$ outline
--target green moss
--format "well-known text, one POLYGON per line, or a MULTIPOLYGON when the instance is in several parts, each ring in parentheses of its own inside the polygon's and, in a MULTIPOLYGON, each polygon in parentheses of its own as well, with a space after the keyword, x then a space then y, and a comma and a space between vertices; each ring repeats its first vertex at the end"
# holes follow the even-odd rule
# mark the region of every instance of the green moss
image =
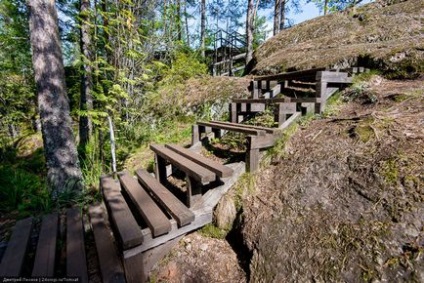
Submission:
POLYGON ((371 126, 367 125, 362 125, 355 128, 355 131, 358 137, 361 141, 365 143, 375 136, 374 131, 371 126))
POLYGON ((221 229, 210 223, 206 225, 199 231, 202 236, 219 239, 224 239, 228 233, 230 231, 228 230, 221 229))
POLYGON ((392 159, 390 159, 388 160, 383 162, 382 167, 382 174, 386 182, 389 184, 395 185, 398 181, 399 177, 399 168, 398 168, 396 160, 392 159))

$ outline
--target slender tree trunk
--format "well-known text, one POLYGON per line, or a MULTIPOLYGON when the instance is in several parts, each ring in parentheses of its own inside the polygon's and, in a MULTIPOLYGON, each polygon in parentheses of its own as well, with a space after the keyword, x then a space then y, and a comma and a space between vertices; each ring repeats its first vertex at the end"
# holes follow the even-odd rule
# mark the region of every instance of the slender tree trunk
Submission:
MULTIPOLYGON (((80 16, 81 20, 80 27, 81 25, 80 31, 81 35, 80 42, 81 53, 83 54, 83 67, 81 79, 81 83, 80 106, 81 110, 86 112, 93 109, 93 103, 92 94, 91 94, 93 86, 92 69, 91 64, 92 60, 91 43, 91 37, 89 21, 90 5, 90 0, 80 0, 80 16)), ((88 115, 80 116, 79 125, 80 143, 83 147, 87 144, 92 134, 92 122, 88 115)))
POLYGON ((280 24, 280 1, 282 0, 275 0, 274 5, 274 10, 273 27, 273 33, 274 37, 277 33, 278 35, 280 24))
POLYGON ((190 46, 190 37, 189 30, 188 21, 187 4, 188 6, 187 0, 184 3, 184 15, 185 19, 186 39, 186 43, 189 48, 190 46))
POLYGON ((201 45, 200 43, 201 51, 201 55, 204 59, 205 57, 205 51, 206 25, 206 0, 201 0, 201 26, 200 35, 201 45))
POLYGON ((280 20, 279 27, 279 31, 282 31, 284 29, 285 21, 285 10, 286 0, 279 0, 280 2, 280 6, 279 4, 280 9, 279 14, 280 14, 279 19, 280 20))
POLYGON ((328 12, 328 0, 325 0, 324 3, 324 14, 325 16, 328 12))
POLYGON ((178 41, 181 41, 182 39, 182 25, 181 8, 181 0, 177 0, 177 8, 176 6, 177 12, 177 37, 178 41))
POLYGON ((69 105, 65 85, 64 70, 60 45, 57 22, 57 14, 54 0, 32 0, 28 2, 30 14, 29 18, 30 36, 32 51, 32 57, 38 97, 38 103, 42 128, 42 132, 45 156, 47 165, 47 178, 48 184, 52 192, 53 197, 57 198, 60 193, 68 190, 78 192, 82 189, 82 175, 80 170, 74 137, 72 132, 69 105))
POLYGON ((248 4, 246 20, 246 42, 247 46, 246 57, 246 67, 253 57, 253 44, 254 24, 254 0, 248 0, 248 4))

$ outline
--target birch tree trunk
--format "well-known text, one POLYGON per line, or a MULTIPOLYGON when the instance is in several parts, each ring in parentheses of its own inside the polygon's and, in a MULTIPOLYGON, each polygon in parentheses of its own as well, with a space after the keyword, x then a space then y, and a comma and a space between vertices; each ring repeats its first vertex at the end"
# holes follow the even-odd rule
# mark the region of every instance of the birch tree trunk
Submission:
POLYGON ((71 126, 71 121, 68 98, 67 97, 64 76, 64 70, 60 45, 57 22, 57 14, 54 0, 30 0, 28 3, 30 13, 29 18, 30 38, 32 50, 32 58, 37 89, 38 104, 42 128, 42 132, 47 169, 47 180, 52 193, 53 198, 57 198, 60 193, 69 190, 69 191, 78 192, 82 189, 82 175, 80 170, 75 142, 71 126))
MULTIPOLYGON (((92 59, 91 44, 91 38, 89 21, 90 5, 90 0, 80 0, 80 16, 81 20, 80 27, 81 25, 80 31, 81 35, 80 44, 81 52, 83 55, 83 67, 81 79, 80 109, 86 112, 93 109, 93 101, 91 92, 93 85, 92 70, 91 63, 92 59)), ((84 146, 88 143, 90 138, 92 134, 92 122, 88 115, 81 115, 79 122, 79 127, 80 145, 84 146)))

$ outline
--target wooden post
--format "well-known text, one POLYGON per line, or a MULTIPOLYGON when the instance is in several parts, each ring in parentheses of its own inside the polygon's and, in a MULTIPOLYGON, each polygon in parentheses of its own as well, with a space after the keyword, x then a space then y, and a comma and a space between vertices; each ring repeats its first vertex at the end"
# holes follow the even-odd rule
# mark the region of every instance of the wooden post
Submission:
POLYGON ((188 176, 186 176, 187 188, 186 197, 187 195, 186 203, 187 207, 192 207, 195 202, 202 197, 202 184, 193 178, 188 176))
POLYGON ((246 162, 246 171, 249 172, 255 172, 259 167, 260 156, 259 155, 259 148, 256 148, 255 141, 256 137, 252 136, 247 136, 246 139, 247 139, 247 143, 246 162))
POLYGON ((279 124, 277 125, 279 126, 286 120, 286 116, 283 111, 283 107, 282 103, 278 103, 275 105, 274 114, 274 122, 279 124))
POLYGON ((222 134, 222 133, 221 129, 212 129, 212 131, 214 134, 214 138, 217 139, 221 138, 222 134))
POLYGON ((192 128, 192 146, 198 142, 200 141, 199 130, 199 126, 197 125, 193 125, 192 128))
POLYGON ((253 81, 252 98, 255 99, 259 98, 259 94, 258 81, 253 81))
POLYGON ((155 175, 158 181, 162 184, 166 184, 167 182, 167 177, 166 162, 164 158, 163 158, 157 154, 155 154, 155 175))
POLYGON ((231 104, 230 102, 230 122, 235 123, 237 123, 237 103, 232 102, 231 104))
POLYGON ((125 276, 128 283, 131 283, 146 282, 148 274, 145 271, 144 263, 143 258, 143 253, 140 253, 133 256, 124 259, 125 276))

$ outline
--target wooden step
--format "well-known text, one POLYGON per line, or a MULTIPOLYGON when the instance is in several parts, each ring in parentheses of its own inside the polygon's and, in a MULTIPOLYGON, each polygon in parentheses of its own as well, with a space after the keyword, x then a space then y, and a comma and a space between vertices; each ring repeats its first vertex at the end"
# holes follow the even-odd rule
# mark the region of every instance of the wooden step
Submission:
POLYGON ((167 233, 171 230, 171 226, 170 222, 168 218, 154 201, 151 197, 138 182, 138 181, 131 176, 128 172, 123 172, 118 174, 122 187, 123 187, 135 206, 137 210, 152 231, 153 236, 156 237, 167 233))
POLYGON ((102 205, 89 206, 89 213, 91 226, 93 231, 96 248, 98 257, 102 280, 102 282, 109 283, 125 283, 125 275, 121 260, 113 241, 110 231, 107 226, 107 215, 102 206, 102 205))
POLYGON ((322 71, 326 69, 324 68, 314 68, 316 69, 301 70, 299 71, 287 72, 274 75, 256 76, 252 79, 255 81, 265 81, 263 80, 270 81, 278 81, 291 80, 298 79, 311 78, 311 77, 315 78, 315 75, 320 71, 322 71))
POLYGON ((143 236, 140 228, 137 222, 131 212, 121 193, 120 184, 110 177, 101 177, 101 186, 106 204, 109 210, 109 215, 117 233, 116 234, 124 249, 128 249, 143 243, 143 236))
POLYGON ((37 247, 32 274, 33 277, 53 277, 55 268, 56 245, 58 233, 58 213, 48 215, 44 216, 42 221, 37 247))
POLYGON ((33 218, 27 218, 17 222, 15 226, 7 247, 2 259, 0 266, 0 277, 17 277, 21 275, 21 273, 30 236, 33 225, 33 218))
POLYGON ((242 133, 247 135, 260 136, 265 136, 266 132, 262 130, 253 129, 249 129, 244 127, 240 127, 238 123, 232 123, 227 125, 211 122, 197 122, 198 126, 210 127, 212 128, 225 130, 242 133))
MULTIPOLYGON (((249 129, 253 129, 260 130, 264 131, 269 134, 273 134, 278 129, 265 127, 259 126, 250 125, 246 124, 242 124, 238 123, 237 125, 240 127, 246 128, 249 129)), ((227 122, 221 121, 212 121, 215 123, 226 125, 233 125, 234 123, 227 122)))
POLYGON ((166 147, 185 157, 194 162, 210 170, 215 173, 215 174, 221 178, 224 178, 229 177, 233 174, 233 170, 230 168, 226 166, 219 163, 215 162, 210 159, 206 158, 201 155, 195 153, 181 146, 173 144, 167 144, 166 147))
POLYGON ((150 148, 158 155, 164 159, 170 162, 179 169, 185 173, 189 176, 200 182, 204 185, 216 180, 216 176, 215 173, 204 167, 195 163, 187 158, 169 149, 165 148, 165 146, 159 145, 151 145, 150 148))
POLYGON ((136 175, 139 181, 143 186, 146 189, 152 193, 155 198, 177 222, 179 227, 187 225, 194 221, 194 215, 192 211, 187 207, 177 198, 168 190, 146 171, 142 169, 136 170, 136 175))
POLYGON ((78 208, 67 209, 67 218, 66 246, 66 272, 67 276, 72 277, 79 277, 81 282, 88 282, 88 276, 86 258, 84 242, 84 234, 83 225, 80 212, 78 208))

